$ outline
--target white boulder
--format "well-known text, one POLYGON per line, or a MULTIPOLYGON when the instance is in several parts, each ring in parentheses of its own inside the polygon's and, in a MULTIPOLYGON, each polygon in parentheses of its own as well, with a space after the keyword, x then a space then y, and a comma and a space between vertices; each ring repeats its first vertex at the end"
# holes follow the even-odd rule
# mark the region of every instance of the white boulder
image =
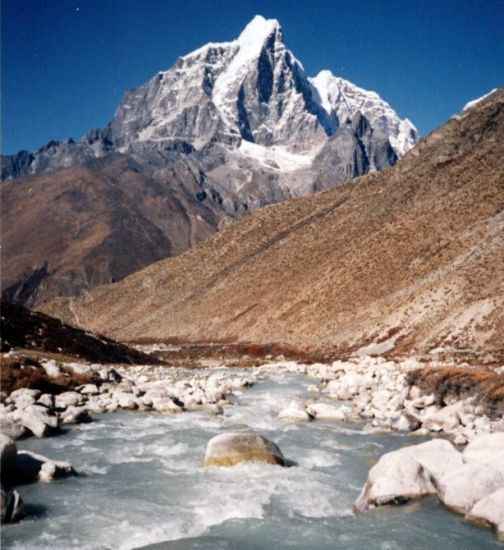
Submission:
POLYGON ((338 420, 342 421, 346 420, 351 411, 351 408, 345 405, 340 406, 338 407, 330 404, 324 403, 314 403, 307 408, 308 414, 320 420, 324 419, 329 420, 338 420))
POLYGON ((475 504, 467 515, 467 519, 478 522, 491 525, 496 529, 498 538, 499 540, 504 541, 504 487, 490 494, 485 496, 475 504))
POLYGON ((311 420, 311 417, 303 405, 304 404, 294 400, 290 402, 287 408, 286 408, 279 412, 278 418, 283 420, 298 421, 307 421, 311 420))
POLYGON ((504 487, 504 475, 493 467, 479 462, 471 462, 449 471, 440 476, 436 476, 434 481, 436 488, 438 497, 443 504, 454 511, 461 513, 469 512, 475 504, 485 496, 498 490, 504 487))

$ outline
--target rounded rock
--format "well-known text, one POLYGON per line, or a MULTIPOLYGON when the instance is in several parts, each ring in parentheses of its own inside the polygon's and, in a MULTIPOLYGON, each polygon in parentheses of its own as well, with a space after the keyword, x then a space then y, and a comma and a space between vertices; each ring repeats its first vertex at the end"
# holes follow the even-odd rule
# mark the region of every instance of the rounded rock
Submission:
POLYGON ((260 462, 277 465, 285 466, 285 459, 280 449, 276 444, 259 434, 247 433, 224 433, 214 437, 208 442, 205 455, 204 466, 216 466, 225 467, 234 466, 242 462, 260 462))

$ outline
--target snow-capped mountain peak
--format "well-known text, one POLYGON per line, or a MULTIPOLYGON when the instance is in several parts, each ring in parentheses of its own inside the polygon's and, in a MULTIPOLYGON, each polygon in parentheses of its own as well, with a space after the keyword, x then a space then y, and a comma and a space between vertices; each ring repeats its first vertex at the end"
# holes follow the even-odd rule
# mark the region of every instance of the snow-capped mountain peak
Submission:
POLYGON ((259 54, 267 38, 275 32, 281 32, 281 28, 277 19, 266 19, 260 15, 256 15, 246 26, 239 36, 237 42, 240 47, 240 50, 243 54, 251 57, 259 54))
POLYGON ((238 88, 242 80, 248 70, 248 64, 255 61, 261 56, 261 52, 267 47, 274 50, 277 41, 282 42, 282 35, 280 25, 276 19, 266 20, 263 16, 257 15, 247 25, 236 40, 230 44, 236 47, 236 53, 229 64, 216 80, 213 92, 213 98, 214 104, 222 110, 227 111, 226 104, 226 96, 232 87, 238 88))
POLYGON ((25 155, 14 161, 12 172, 17 175, 47 171, 81 162, 116 151, 143 159, 146 154, 152 160, 161 151, 201 152, 204 156, 215 146, 251 159, 255 153, 265 160, 265 166, 277 165, 282 170, 287 166, 294 169, 315 159, 326 145, 323 156, 327 164, 345 166, 338 178, 351 177, 365 170, 378 169, 394 162, 413 146, 418 137, 415 127, 406 119, 401 120, 393 109, 374 92, 364 90, 326 70, 309 79, 301 63, 284 44, 282 30, 278 21, 257 15, 245 27, 235 40, 207 44, 179 58, 169 70, 159 72, 147 83, 126 93, 111 122, 106 128, 89 134, 76 143, 54 145, 50 152, 43 149, 33 155, 25 155), (241 146, 244 141, 257 147, 241 146), (259 155, 260 147, 270 148, 259 155))

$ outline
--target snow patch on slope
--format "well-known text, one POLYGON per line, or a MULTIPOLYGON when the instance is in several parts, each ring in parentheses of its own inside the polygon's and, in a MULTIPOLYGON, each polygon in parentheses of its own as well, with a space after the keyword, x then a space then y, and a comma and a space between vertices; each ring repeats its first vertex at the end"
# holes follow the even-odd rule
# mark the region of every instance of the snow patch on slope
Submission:
POLYGON ((291 153, 283 147, 279 146, 266 146, 260 145, 244 140, 243 139, 237 151, 244 156, 259 162, 269 168, 277 169, 283 172, 291 172, 301 168, 306 168, 310 166, 317 151, 307 155, 291 153))
POLYGON ((469 109, 473 107, 477 104, 485 99, 498 90, 495 88, 491 90, 491 91, 484 95, 476 99, 470 101, 464 106, 463 110, 464 112, 469 109))

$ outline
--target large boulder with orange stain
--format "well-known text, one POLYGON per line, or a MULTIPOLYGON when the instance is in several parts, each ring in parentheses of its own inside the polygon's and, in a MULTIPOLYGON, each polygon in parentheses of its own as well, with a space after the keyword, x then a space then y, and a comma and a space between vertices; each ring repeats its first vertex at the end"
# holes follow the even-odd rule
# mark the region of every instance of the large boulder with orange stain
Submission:
POLYGON ((276 465, 285 466, 285 459, 280 449, 276 444, 259 434, 247 433, 224 433, 214 437, 209 441, 207 445, 204 463, 205 466, 212 466, 229 467, 244 462, 262 462, 276 465))

